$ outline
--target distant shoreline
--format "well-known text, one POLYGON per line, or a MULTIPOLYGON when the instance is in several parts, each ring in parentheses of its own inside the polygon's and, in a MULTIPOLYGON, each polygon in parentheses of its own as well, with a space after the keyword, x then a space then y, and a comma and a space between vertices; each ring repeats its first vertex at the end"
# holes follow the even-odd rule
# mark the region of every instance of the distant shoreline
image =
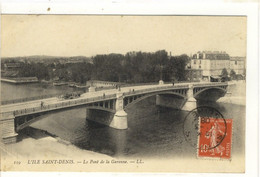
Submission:
POLYGON ((6 82, 16 84, 30 83, 34 83, 39 82, 38 78, 34 77, 23 77, 19 78, 1 78, 1 82, 6 82))

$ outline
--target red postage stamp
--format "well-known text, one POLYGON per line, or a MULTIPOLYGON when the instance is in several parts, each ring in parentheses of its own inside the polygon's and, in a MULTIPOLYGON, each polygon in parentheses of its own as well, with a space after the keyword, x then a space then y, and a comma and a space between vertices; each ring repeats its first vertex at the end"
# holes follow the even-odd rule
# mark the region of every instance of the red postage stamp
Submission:
POLYGON ((218 158, 229 159, 231 158, 232 128, 232 119, 208 118, 210 117, 200 117, 199 120, 199 129, 198 150, 197 155, 198 153, 198 157, 203 157, 218 158))

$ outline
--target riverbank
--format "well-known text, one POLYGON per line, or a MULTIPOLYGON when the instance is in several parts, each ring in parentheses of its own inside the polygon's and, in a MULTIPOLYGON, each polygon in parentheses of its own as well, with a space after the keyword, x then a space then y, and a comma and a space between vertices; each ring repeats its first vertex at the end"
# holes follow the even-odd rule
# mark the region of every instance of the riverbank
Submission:
POLYGON ((35 83, 40 81, 35 77, 21 77, 19 78, 0 78, 2 82, 5 82, 15 84, 31 83, 35 83))
POLYGON ((42 130, 29 127, 30 131, 30 136, 26 135, 25 131, 19 135, 18 139, 20 139, 17 143, 11 144, 1 144, 1 154, 3 158, 13 158, 22 159, 24 158, 29 159, 38 158, 42 159, 43 157, 47 159, 71 158, 80 158, 84 157, 91 158, 108 158, 109 156, 91 151, 78 148, 69 142, 61 139, 52 135, 47 132, 42 130))
POLYGON ((230 82, 228 87, 227 94, 223 97, 216 101, 222 103, 227 103, 232 104, 241 105, 245 106, 246 104, 246 82, 230 82))

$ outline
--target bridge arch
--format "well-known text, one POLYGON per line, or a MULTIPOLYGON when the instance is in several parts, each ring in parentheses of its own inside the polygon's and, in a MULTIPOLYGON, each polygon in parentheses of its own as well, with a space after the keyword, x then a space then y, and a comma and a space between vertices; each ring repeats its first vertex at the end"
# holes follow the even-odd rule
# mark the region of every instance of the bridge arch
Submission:
POLYGON ((130 102, 131 103, 124 104, 124 109, 130 108, 131 107, 135 104, 147 98, 158 95, 172 95, 179 98, 183 99, 187 99, 187 97, 182 94, 174 92, 169 91, 165 91, 163 92, 157 92, 148 94, 142 95, 139 97, 138 97, 130 102))
POLYGON ((99 106, 87 106, 86 109, 100 110, 112 113, 116 113, 116 110, 112 109, 99 106))
POLYGON ((23 116, 19 116, 15 118, 15 128, 16 132, 18 132, 23 129, 29 126, 33 123, 43 119, 47 117, 49 113, 44 113, 46 114, 38 114, 23 116))
POLYGON ((202 88, 197 91, 196 92, 195 90, 193 95, 196 100, 202 100, 211 101, 215 101, 221 97, 222 97, 226 94, 227 90, 225 88, 219 87, 209 87, 205 88, 202 88))
MULTIPOLYGON (((77 107, 76 106, 67 108, 58 109, 47 111, 38 112, 25 115, 19 115, 15 116, 15 129, 17 133, 21 130, 29 126, 33 123, 41 120, 47 117, 48 117, 48 115, 55 113, 63 112, 69 110, 81 108, 85 108, 87 106, 85 105, 81 105, 77 107)), ((93 109, 95 109, 96 106, 91 106, 94 107, 93 109)), ((91 107, 90 105, 89 107, 91 107)))

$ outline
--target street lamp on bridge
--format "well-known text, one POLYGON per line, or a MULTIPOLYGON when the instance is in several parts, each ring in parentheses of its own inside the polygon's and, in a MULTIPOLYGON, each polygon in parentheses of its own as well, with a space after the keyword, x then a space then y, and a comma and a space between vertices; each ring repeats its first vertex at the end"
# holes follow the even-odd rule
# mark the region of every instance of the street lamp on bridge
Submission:
POLYGON ((163 75, 162 71, 163 67, 161 63, 160 65, 160 76, 159 85, 165 84, 164 83, 163 79, 163 75))

